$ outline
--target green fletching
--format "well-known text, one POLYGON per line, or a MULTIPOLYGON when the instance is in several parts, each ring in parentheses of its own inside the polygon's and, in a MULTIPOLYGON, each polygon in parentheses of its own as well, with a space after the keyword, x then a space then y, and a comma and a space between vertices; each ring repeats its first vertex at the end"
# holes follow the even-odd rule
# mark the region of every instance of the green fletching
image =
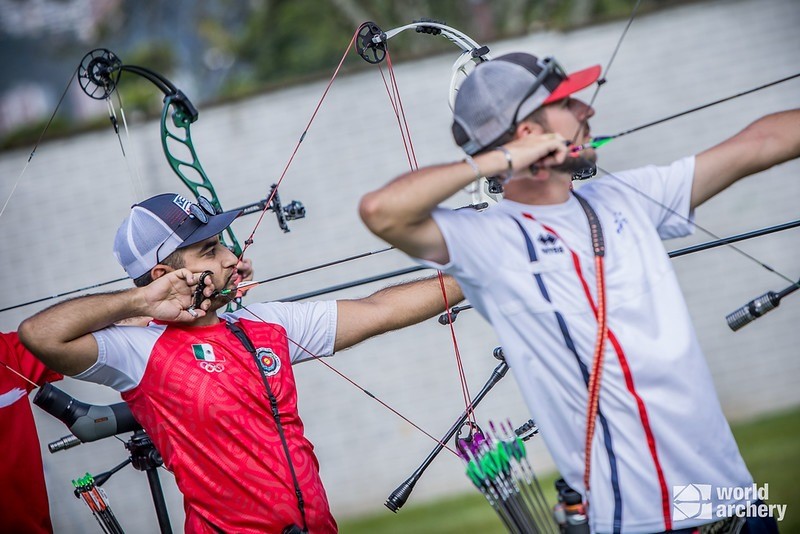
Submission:
POLYGON ((496 459, 500 468, 504 473, 508 473, 510 470, 510 457, 508 449, 507 444, 501 441, 496 448, 496 459))
POLYGON ((480 465, 483 471, 487 477, 491 478, 495 478, 499 472, 499 467, 496 460, 495 455, 490 452, 483 455, 480 460, 480 465))
POLYGON ((524 443, 521 438, 518 436, 516 437, 515 456, 518 460, 524 458, 527 456, 527 452, 524 443))
POLYGON ((480 469, 480 468, 474 460, 470 460, 467 465, 466 474, 470 479, 475 486, 479 488, 483 486, 483 474, 480 469))
POLYGON ((605 137, 603 138, 599 138, 592 141, 591 140, 590 146, 593 148, 598 148, 603 146, 608 143, 614 139, 614 137, 605 137))

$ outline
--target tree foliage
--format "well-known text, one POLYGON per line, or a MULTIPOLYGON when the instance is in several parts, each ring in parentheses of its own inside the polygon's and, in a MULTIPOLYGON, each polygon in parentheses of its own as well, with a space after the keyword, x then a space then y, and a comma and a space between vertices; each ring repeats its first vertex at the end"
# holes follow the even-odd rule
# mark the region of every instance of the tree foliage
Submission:
MULTIPOLYGON (((111 48, 126 63, 147 67, 173 79, 197 105, 249 95, 273 87, 329 75, 361 22, 372 21, 385 30, 424 18, 444 22, 466 33, 481 43, 547 29, 565 29, 629 15, 636 0, 212 0, 161 2, 157 0, 116 0, 119 9, 109 9, 95 22, 93 42, 60 34, 56 49, 48 52, 48 57, 57 57, 63 73, 75 67, 60 63, 71 57, 79 58, 94 47, 111 48)), ((127 110, 136 113, 154 114, 160 109, 160 97, 145 81, 126 76, 125 84, 120 84, 120 95, 127 110)), ((426 39, 407 34, 392 41, 392 57, 399 60, 448 50, 450 45, 440 38, 426 39)), ((0 138, 0 149, 29 142, 28 124, 0 138)), ((49 91, 56 96, 63 91, 63 74, 53 73, 49 91)), ((63 121, 58 125, 67 130, 85 128, 84 117, 73 117, 74 121, 63 121)), ((668 0, 644 1, 641 11, 660 8, 668 0)), ((364 63, 352 58, 345 68, 367 67, 364 63)), ((52 9, 59 9, 59 0, 49 0, 52 9)))

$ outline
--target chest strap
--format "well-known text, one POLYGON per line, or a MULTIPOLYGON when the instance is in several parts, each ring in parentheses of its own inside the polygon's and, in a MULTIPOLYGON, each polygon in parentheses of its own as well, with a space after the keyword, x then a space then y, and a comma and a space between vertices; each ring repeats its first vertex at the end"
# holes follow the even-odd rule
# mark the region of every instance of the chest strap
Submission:
MULTIPOLYGON (((255 346, 241 327, 236 323, 226 321, 226 326, 237 338, 248 352, 252 355, 257 368, 259 371, 270 403, 272 415, 282 444, 288 465, 291 474, 298 503, 298 509, 302 518, 303 526, 302 533, 308 532, 307 524, 304 505, 304 501, 292 460, 288 444, 280 417, 277 399, 267 379, 265 372, 260 363, 255 346)), ((296 525, 288 525, 283 532, 298 532, 296 525)))
MULTIPOLYGON (((586 216, 589 225, 596 272, 596 302, 593 306, 598 326, 592 368, 590 375, 588 389, 585 452, 584 483, 586 494, 587 508, 589 505, 590 483, 592 453, 592 445, 599 408, 600 387, 603 363, 605 352, 604 348, 608 337, 607 316, 604 271, 604 263, 605 247, 602 227, 595 211, 585 199, 573 191, 573 194, 580 204, 586 216)), ((592 305, 591 295, 587 292, 587 298, 592 305)))

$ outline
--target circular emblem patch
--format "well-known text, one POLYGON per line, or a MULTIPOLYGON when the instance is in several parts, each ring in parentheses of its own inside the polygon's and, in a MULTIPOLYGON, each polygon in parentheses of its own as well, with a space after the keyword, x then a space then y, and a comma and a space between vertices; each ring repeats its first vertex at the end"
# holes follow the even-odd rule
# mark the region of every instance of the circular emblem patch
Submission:
POLYGON ((266 376, 272 376, 278 373, 281 367, 281 362, 278 356, 269 348, 258 348, 256 352, 260 366, 263 369, 266 376))

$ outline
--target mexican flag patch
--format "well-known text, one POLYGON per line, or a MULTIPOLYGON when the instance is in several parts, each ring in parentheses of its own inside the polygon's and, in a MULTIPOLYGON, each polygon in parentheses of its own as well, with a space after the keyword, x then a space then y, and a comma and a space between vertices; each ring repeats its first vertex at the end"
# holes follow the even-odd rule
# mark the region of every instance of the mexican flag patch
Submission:
POLYGON ((196 360, 201 361, 214 362, 218 361, 214 353, 212 346, 208 344, 193 344, 192 347, 193 353, 196 360))

